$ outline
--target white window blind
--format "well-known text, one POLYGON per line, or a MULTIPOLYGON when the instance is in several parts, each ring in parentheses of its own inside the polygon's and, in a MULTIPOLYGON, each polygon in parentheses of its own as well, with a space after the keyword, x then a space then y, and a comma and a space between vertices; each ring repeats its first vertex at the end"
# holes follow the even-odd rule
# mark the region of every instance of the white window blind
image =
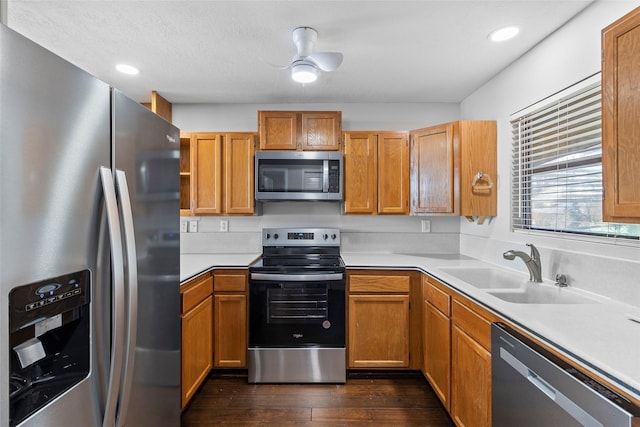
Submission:
POLYGON ((543 101, 512 119, 512 229, 537 230, 630 238, 638 239, 640 225, 602 223, 601 103, 601 88, 598 74, 596 81, 569 89, 566 95, 558 96, 552 101, 543 101))

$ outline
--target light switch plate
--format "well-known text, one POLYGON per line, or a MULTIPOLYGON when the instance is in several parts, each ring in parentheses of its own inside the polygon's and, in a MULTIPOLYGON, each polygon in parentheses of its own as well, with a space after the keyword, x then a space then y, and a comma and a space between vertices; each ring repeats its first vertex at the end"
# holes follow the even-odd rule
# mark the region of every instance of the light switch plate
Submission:
POLYGON ((198 221, 194 220, 191 220, 189 223, 189 232, 197 232, 198 230, 198 221))
POLYGON ((422 220, 421 223, 421 229, 423 233, 430 232, 431 230, 430 220, 422 220))
POLYGON ((188 231, 188 222, 186 221, 181 221, 180 226, 180 232, 183 233, 187 233, 188 231))

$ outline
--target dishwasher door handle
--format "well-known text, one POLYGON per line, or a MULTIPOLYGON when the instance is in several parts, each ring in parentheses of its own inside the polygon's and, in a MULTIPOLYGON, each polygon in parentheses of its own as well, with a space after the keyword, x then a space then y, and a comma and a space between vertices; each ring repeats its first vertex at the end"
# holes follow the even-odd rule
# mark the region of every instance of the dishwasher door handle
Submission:
POLYGON ((535 386, 552 400, 556 400, 557 390, 554 388, 541 378, 534 372, 527 368, 527 379, 535 386))

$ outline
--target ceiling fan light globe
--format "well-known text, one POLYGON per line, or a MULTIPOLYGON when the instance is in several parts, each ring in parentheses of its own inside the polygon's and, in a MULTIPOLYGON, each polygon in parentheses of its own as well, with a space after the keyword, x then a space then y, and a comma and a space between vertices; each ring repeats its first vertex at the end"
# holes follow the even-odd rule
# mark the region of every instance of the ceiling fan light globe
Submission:
POLYGON ((307 64, 297 64, 292 67, 292 71, 291 76, 294 81, 301 83, 311 83, 317 80, 317 69, 313 65, 307 64))

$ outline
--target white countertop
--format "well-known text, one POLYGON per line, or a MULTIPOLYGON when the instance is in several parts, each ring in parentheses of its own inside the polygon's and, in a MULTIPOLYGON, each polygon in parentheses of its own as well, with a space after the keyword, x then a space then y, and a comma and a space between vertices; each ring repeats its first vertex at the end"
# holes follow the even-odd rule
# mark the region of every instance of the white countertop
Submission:
POLYGON ((180 259, 180 282, 183 283, 187 280, 199 274, 206 272, 214 267, 219 268, 245 268, 261 255, 258 253, 239 253, 237 254, 181 254, 180 259))
MULTIPOLYGON (((341 253, 347 268, 418 269, 435 277, 478 303, 557 349, 579 364, 599 374, 640 400, 640 323, 629 320, 632 316, 640 321, 640 308, 620 303, 613 300, 590 294, 598 302, 593 304, 517 304, 504 301, 480 289, 470 285, 446 273, 440 267, 498 267, 475 259, 454 254, 434 255, 413 255, 382 253, 341 253)), ((181 282, 212 268, 234 268, 246 267, 260 255, 251 254, 208 255, 181 255, 181 282)), ((514 274, 527 278, 523 273, 513 270, 514 274)))

